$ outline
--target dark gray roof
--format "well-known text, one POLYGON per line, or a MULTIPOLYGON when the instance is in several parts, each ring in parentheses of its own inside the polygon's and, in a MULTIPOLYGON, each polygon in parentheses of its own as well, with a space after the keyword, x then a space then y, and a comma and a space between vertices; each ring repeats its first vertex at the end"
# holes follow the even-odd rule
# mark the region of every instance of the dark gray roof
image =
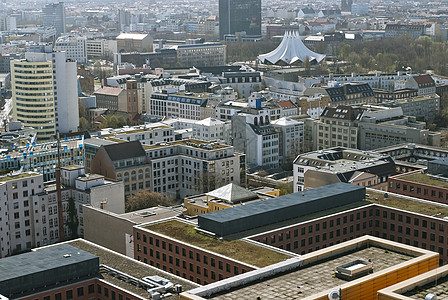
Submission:
POLYGON ((328 209, 362 200, 365 194, 365 188, 359 186, 343 183, 337 183, 324 186, 318 188, 295 193, 261 201, 201 215, 198 218, 198 223, 200 228, 217 234, 223 236, 266 225, 282 221, 311 213, 328 209))
POLYGON ((146 156, 146 154, 140 142, 138 141, 132 141, 130 142, 120 143, 109 145, 103 146, 105 150, 109 156, 112 161, 116 161, 121 160, 133 158, 137 157, 146 156))
POLYGON ((87 252, 66 244, 54 246, 27 253, 0 259, 0 292, 6 296, 56 283, 77 278, 83 277, 98 271, 99 261, 97 256, 87 252))

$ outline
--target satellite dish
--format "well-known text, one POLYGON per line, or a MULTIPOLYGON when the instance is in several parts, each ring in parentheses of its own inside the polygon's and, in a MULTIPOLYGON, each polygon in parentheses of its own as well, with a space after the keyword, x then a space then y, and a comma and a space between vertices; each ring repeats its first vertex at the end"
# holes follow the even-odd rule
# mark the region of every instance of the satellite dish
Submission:
POLYGON ((335 290, 332 290, 328 295, 328 299, 331 300, 333 300, 340 299, 340 295, 339 291, 335 290))
POLYGON ((430 293, 426 295, 425 300, 437 300, 437 296, 433 294, 430 293))

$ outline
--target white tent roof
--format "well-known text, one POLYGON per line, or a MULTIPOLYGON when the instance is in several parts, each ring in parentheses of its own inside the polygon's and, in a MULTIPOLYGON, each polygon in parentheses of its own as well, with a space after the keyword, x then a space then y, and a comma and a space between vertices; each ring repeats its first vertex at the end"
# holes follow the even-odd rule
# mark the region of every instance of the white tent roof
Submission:
POLYGON ((256 193, 255 193, 237 185, 232 183, 231 183, 222 187, 209 192, 210 193, 206 193, 207 196, 216 198, 227 201, 228 202, 235 202, 244 200, 256 197, 256 193))
POLYGON ((314 60, 319 63, 327 56, 323 54, 318 54, 312 51, 305 46, 302 41, 298 32, 290 32, 286 32, 280 45, 274 50, 266 54, 259 55, 258 58, 262 63, 269 62, 272 64, 275 64, 281 61, 285 62, 287 64, 292 64, 298 61, 304 62, 307 56, 310 62, 314 60))

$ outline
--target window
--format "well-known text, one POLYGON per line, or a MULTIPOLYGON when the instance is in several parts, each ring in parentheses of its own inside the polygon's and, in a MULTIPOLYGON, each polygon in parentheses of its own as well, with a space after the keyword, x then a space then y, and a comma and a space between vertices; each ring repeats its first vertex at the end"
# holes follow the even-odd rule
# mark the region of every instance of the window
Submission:
POLYGON ((69 299, 73 299, 73 290, 67 290, 66 293, 66 298, 67 300, 69 299))
POLYGON ((79 287, 78 289, 77 287, 77 296, 80 297, 84 295, 84 292, 83 287, 79 287))

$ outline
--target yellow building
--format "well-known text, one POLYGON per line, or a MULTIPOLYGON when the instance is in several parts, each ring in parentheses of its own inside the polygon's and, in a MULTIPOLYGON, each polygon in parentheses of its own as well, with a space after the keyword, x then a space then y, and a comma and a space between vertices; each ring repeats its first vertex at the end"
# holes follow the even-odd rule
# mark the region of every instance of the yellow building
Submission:
POLYGON ((280 190, 266 187, 257 188, 250 190, 241 187, 235 184, 231 183, 222 187, 205 194, 195 195, 184 199, 184 205, 187 215, 194 216, 229 208, 249 202, 257 201, 280 196, 280 190))
POLYGON ((53 67, 51 61, 47 61, 44 55, 38 56, 37 55, 23 60, 17 60, 11 61, 11 78, 14 120, 20 121, 27 127, 32 127, 36 129, 38 139, 43 140, 48 139, 55 134, 55 107, 53 77, 53 67))

